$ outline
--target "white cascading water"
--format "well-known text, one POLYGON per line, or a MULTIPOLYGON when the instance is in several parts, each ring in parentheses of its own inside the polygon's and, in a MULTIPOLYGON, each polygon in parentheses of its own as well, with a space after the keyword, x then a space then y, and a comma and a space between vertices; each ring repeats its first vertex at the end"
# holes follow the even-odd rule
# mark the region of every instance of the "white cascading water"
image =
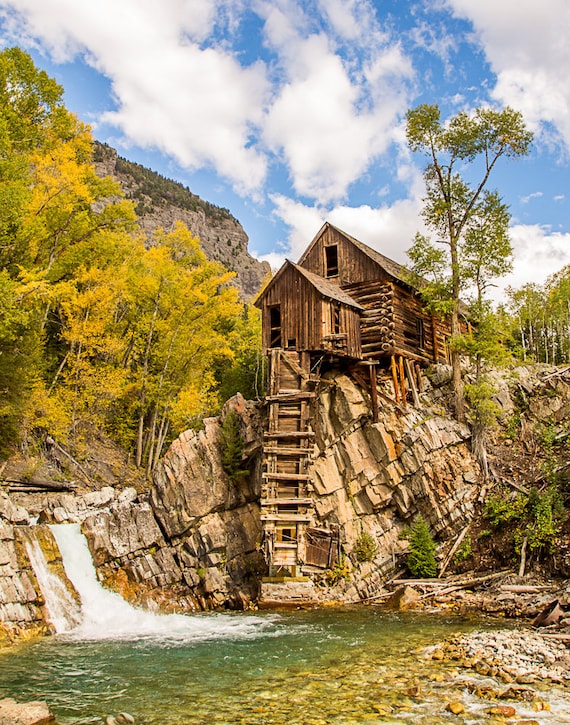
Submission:
MULTIPOLYGON (((61 552, 65 572, 81 598, 81 613, 72 622, 61 616, 66 608, 65 597, 72 599, 61 581, 57 587, 54 582, 42 583, 37 571, 42 569, 42 564, 47 571, 47 565, 39 544, 30 557, 44 596, 50 619, 58 634, 65 633, 75 638, 88 640, 153 638, 163 640, 188 641, 222 637, 245 638, 277 633, 270 619, 250 616, 238 617, 223 614, 195 615, 163 615, 150 612, 131 606, 118 594, 104 588, 98 580, 86 539, 81 532, 78 524, 60 524, 50 526, 61 552)), ((58 578, 48 572, 51 578, 58 578)))
POLYGON ((63 581, 49 569, 46 559, 38 541, 33 538, 25 543, 28 556, 44 598, 48 617, 57 633, 69 632, 78 626, 82 620, 81 607, 68 590, 63 581))

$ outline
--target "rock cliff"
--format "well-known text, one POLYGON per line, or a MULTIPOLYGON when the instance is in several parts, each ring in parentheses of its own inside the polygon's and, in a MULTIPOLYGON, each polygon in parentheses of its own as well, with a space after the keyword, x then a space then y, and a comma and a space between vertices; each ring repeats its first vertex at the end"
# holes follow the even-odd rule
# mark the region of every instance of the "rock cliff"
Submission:
POLYGON ((181 184, 168 179, 140 165, 128 161, 119 156, 116 151, 107 145, 95 143, 95 167, 99 176, 113 176, 119 183, 125 195, 136 203, 136 212, 141 226, 149 240, 158 226, 169 231, 176 221, 182 221, 200 241, 203 250, 209 259, 219 261, 228 269, 236 273, 236 284, 244 300, 248 301, 257 294, 265 277, 270 273, 270 264, 257 260, 248 253, 248 237, 240 223, 226 210, 203 200, 181 184))
MULTIPOLYGON (((172 445, 158 465, 149 491, 107 486, 95 491, 47 494, 28 499, 0 494, 0 623, 8 636, 47 630, 43 600, 25 543, 38 535, 52 568, 62 567, 48 528, 43 523, 81 521, 100 579, 135 604, 165 611, 190 611, 220 607, 245 608, 257 602, 266 568, 261 551, 260 497, 264 408, 237 395, 227 403, 220 419, 206 419, 202 429, 185 431, 172 445), (238 413, 243 444, 242 468, 248 474, 230 478, 224 470, 219 439, 220 425, 230 409, 238 413), (39 517, 40 525, 31 526, 30 512, 39 517)), ((315 569, 305 587, 313 599, 357 601, 378 595, 387 579, 401 568, 407 545, 402 533, 419 512, 429 524, 438 544, 444 548, 476 513, 483 482, 471 451, 469 429, 443 414, 450 372, 440 366, 426 375, 421 407, 397 405, 381 388, 378 421, 373 421, 368 391, 342 370, 330 370, 321 378, 311 415, 316 440, 309 464, 316 525, 338 529, 343 561, 336 571, 315 569), (359 547, 364 534, 373 545, 364 557, 359 547)), ((496 402, 503 408, 503 426, 490 446, 491 469, 495 478, 521 488, 522 460, 535 480, 541 455, 530 431, 549 425, 550 438, 563 447, 568 438, 570 371, 520 368, 498 378, 496 402), (522 421, 518 440, 509 433, 513 420, 522 421)), ((566 549, 561 544, 559 560, 563 563, 566 549)), ((569 464, 563 462, 559 471, 566 472, 569 464)), ((291 597, 300 596, 293 586, 291 597)))

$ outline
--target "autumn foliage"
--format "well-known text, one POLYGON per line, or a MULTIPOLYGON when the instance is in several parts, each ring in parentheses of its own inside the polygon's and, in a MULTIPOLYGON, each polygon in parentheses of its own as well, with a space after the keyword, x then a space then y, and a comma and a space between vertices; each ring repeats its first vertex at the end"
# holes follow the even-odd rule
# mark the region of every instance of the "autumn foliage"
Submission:
MULTIPOLYGON (((45 434, 77 443, 82 422, 93 423, 132 451, 133 461, 150 470, 169 440, 197 418, 220 409, 221 367, 236 374, 234 358, 246 355, 233 332, 237 325, 245 332, 247 318, 255 329, 257 311, 253 309, 245 316, 229 271, 205 257, 198 241, 183 224, 157 234, 149 247, 136 224, 134 210, 112 178, 99 179, 92 165, 92 138, 89 129, 64 108, 62 88, 34 65, 29 56, 15 47, 0 53, 0 386, 0 439, 5 452, 18 443, 32 444, 45 434)), ((254 347, 259 345, 255 334, 238 336, 254 347)))

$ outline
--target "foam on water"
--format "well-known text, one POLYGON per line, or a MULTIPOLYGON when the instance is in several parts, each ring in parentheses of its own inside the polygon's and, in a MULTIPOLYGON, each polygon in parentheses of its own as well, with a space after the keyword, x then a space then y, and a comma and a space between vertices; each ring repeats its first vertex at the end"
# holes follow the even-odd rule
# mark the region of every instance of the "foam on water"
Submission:
MULTIPOLYGON (((54 616, 52 622, 58 633, 66 633, 76 639, 94 640, 147 638, 182 642, 215 638, 246 638, 279 634, 275 626, 275 618, 223 614, 193 615, 171 614, 158 614, 132 606, 116 593, 104 588, 98 580, 86 539, 81 532, 78 524, 59 524, 50 527, 58 544, 66 573, 81 598, 81 618, 79 624, 70 630, 68 626, 61 626, 60 617, 54 616)), ((42 590, 50 612, 59 613, 65 605, 59 598, 58 591, 46 591, 42 590)))

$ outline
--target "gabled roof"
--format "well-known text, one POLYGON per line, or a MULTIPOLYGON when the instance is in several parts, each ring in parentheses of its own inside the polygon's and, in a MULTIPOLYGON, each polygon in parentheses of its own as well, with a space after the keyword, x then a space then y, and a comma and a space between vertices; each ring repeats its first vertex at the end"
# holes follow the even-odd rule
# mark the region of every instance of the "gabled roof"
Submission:
POLYGON ((359 310, 363 310, 363 307, 335 284, 311 272, 288 260, 286 260, 282 266, 266 286, 259 294, 254 304, 259 307, 259 303, 268 289, 276 283, 286 270, 291 268, 304 278, 324 297, 359 310))
POLYGON ((365 308, 357 302, 345 292, 337 285, 307 270, 292 262, 288 263, 308 280, 323 296, 346 305, 361 310, 365 308))
POLYGON ((305 259, 314 245, 315 245, 327 228, 333 229, 347 239, 364 254, 381 267, 390 275, 406 285, 410 286, 409 273, 405 267, 383 255, 332 224, 325 222, 299 260, 297 264, 302 265, 305 259))

